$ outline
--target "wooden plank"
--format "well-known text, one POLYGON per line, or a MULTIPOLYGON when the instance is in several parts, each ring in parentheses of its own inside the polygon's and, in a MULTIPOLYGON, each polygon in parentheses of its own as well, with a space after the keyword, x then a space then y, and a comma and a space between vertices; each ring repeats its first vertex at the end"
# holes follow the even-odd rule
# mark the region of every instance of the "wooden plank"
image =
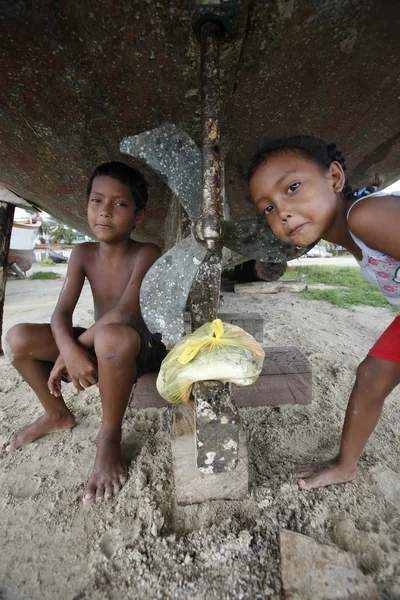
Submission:
MULTIPOLYGON (((260 376, 256 382, 251 386, 240 388, 232 385, 232 396, 237 406, 241 407, 252 406, 276 406, 282 404, 309 404, 312 400, 312 367, 306 356, 295 347, 265 347, 266 356, 260 376)), ((157 373, 148 373, 139 379, 132 391, 130 406, 138 408, 147 408, 151 407, 162 408, 171 406, 158 393, 156 387, 157 373)))
POLYGON ((297 348, 293 346, 287 347, 263 347, 266 357, 265 357, 261 374, 265 375, 297 373, 312 373, 312 367, 306 356, 297 348))
POLYGON ((244 294, 268 294, 282 292, 286 292, 297 293, 303 291, 307 287, 305 283, 295 280, 280 280, 272 282, 252 282, 233 285, 235 293, 244 294))
POLYGON ((222 312, 217 315, 222 321, 242 328, 251 335, 261 344, 263 343, 264 335, 264 322, 262 316, 257 313, 222 313, 222 312))
POLYGON ((232 396, 235 402, 238 407, 276 406, 284 404, 310 404, 312 400, 312 377, 311 373, 300 373, 298 374, 268 375, 259 377, 255 383, 250 386, 244 387, 240 387, 232 386, 232 396))
POLYGON ((232 385, 232 395, 238 407, 275 406, 283 404, 309 404, 312 400, 312 367, 306 356, 295 347, 264 347, 266 355, 260 376, 253 385, 241 388, 232 385))
POLYGON ((231 387, 229 383, 224 384, 219 381, 201 381, 194 384, 193 390, 195 413, 195 429, 197 466, 200 471, 207 474, 227 472, 233 470, 237 465, 238 457, 240 422, 239 412, 231 396, 231 387))
POLYGON ((236 468, 228 472, 215 474, 204 474, 197 469, 196 458, 194 415, 194 407, 192 403, 183 405, 173 405, 173 422, 171 442, 176 496, 177 503, 181 505, 193 504, 211 500, 242 500, 246 498, 248 493, 248 460, 246 438, 245 434, 241 431, 239 441, 239 459, 236 468))
POLYGON ((31 204, 24 199, 18 196, 6 188, 0 185, 0 202, 10 204, 18 207, 32 209, 36 210, 36 207, 31 204))
MULTIPOLYGON (((264 335, 263 327, 264 323, 262 316, 257 313, 229 313, 219 312, 218 317, 224 322, 240 327, 255 338, 261 345, 263 343, 264 335)), ((191 316, 189 312, 186 312, 184 320, 186 333, 191 333, 191 316)))
POLYGON ((156 386, 156 382, 158 373, 147 373, 140 378, 133 386, 129 402, 129 406, 142 409, 151 408, 160 408, 171 407, 171 404, 164 400, 158 392, 156 386))

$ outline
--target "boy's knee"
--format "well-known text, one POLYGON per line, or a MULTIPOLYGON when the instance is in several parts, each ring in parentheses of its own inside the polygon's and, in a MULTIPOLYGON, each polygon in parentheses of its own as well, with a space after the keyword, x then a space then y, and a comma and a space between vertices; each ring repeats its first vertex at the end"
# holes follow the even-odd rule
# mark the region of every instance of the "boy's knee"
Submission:
POLYGON ((28 335, 27 337, 27 324, 17 324, 10 328, 7 333, 4 337, 3 344, 4 353, 7 358, 10 362, 13 362, 15 358, 22 355, 26 352, 28 335))
POLYGON ((123 355, 127 355, 138 354, 140 347, 140 335, 131 326, 120 324, 110 324, 102 327, 95 335, 94 344, 95 353, 98 358, 111 359, 123 355))

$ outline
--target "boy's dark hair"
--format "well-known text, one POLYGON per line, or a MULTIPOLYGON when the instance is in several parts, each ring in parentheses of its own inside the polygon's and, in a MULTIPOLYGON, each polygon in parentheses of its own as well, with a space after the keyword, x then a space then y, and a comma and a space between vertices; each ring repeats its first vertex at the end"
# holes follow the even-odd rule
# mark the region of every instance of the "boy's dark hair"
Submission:
POLYGON ((324 169, 328 169, 332 162, 336 161, 342 166, 346 179, 343 194, 345 199, 356 198, 362 197, 377 191, 380 182, 374 182, 374 184, 368 187, 353 191, 350 185, 347 181, 347 165, 343 154, 334 143, 326 144, 322 139, 306 135, 293 135, 295 136, 285 137, 275 140, 269 142, 260 148, 252 158, 249 165, 247 176, 249 182, 259 166, 266 162, 269 156, 280 151, 296 150, 305 158, 312 161, 324 169))
POLYGON ((99 176, 107 176, 117 180, 129 187, 131 193, 135 203, 137 211, 145 207, 148 199, 147 183, 143 175, 136 169, 124 163, 117 161, 113 161, 111 162, 103 163, 96 168, 90 177, 87 188, 87 197, 89 198, 91 192, 94 179, 99 176))

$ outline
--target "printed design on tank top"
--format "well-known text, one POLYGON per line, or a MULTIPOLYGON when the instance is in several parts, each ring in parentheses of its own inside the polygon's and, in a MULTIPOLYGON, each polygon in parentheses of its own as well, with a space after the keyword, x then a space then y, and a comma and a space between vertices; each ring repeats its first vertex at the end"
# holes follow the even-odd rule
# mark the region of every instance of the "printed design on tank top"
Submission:
POLYGON ((394 269, 395 265, 399 265, 399 261, 391 256, 383 255, 382 256, 370 257, 368 259, 368 267, 374 274, 378 286, 386 297, 396 297, 400 296, 400 266, 394 269))

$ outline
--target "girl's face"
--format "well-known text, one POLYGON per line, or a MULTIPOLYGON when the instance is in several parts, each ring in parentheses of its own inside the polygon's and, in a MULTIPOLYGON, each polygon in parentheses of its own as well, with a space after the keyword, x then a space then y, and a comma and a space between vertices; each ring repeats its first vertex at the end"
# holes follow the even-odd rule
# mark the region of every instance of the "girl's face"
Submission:
POLYGON ((275 235, 283 241, 300 246, 306 246, 318 240, 335 225, 335 219, 339 212, 344 209, 344 202, 341 195, 345 180, 343 171, 339 163, 333 162, 325 172, 315 162, 305 159, 297 150, 288 150, 274 153, 262 164, 258 167, 250 181, 250 192, 253 200, 258 210, 263 213, 275 235))

